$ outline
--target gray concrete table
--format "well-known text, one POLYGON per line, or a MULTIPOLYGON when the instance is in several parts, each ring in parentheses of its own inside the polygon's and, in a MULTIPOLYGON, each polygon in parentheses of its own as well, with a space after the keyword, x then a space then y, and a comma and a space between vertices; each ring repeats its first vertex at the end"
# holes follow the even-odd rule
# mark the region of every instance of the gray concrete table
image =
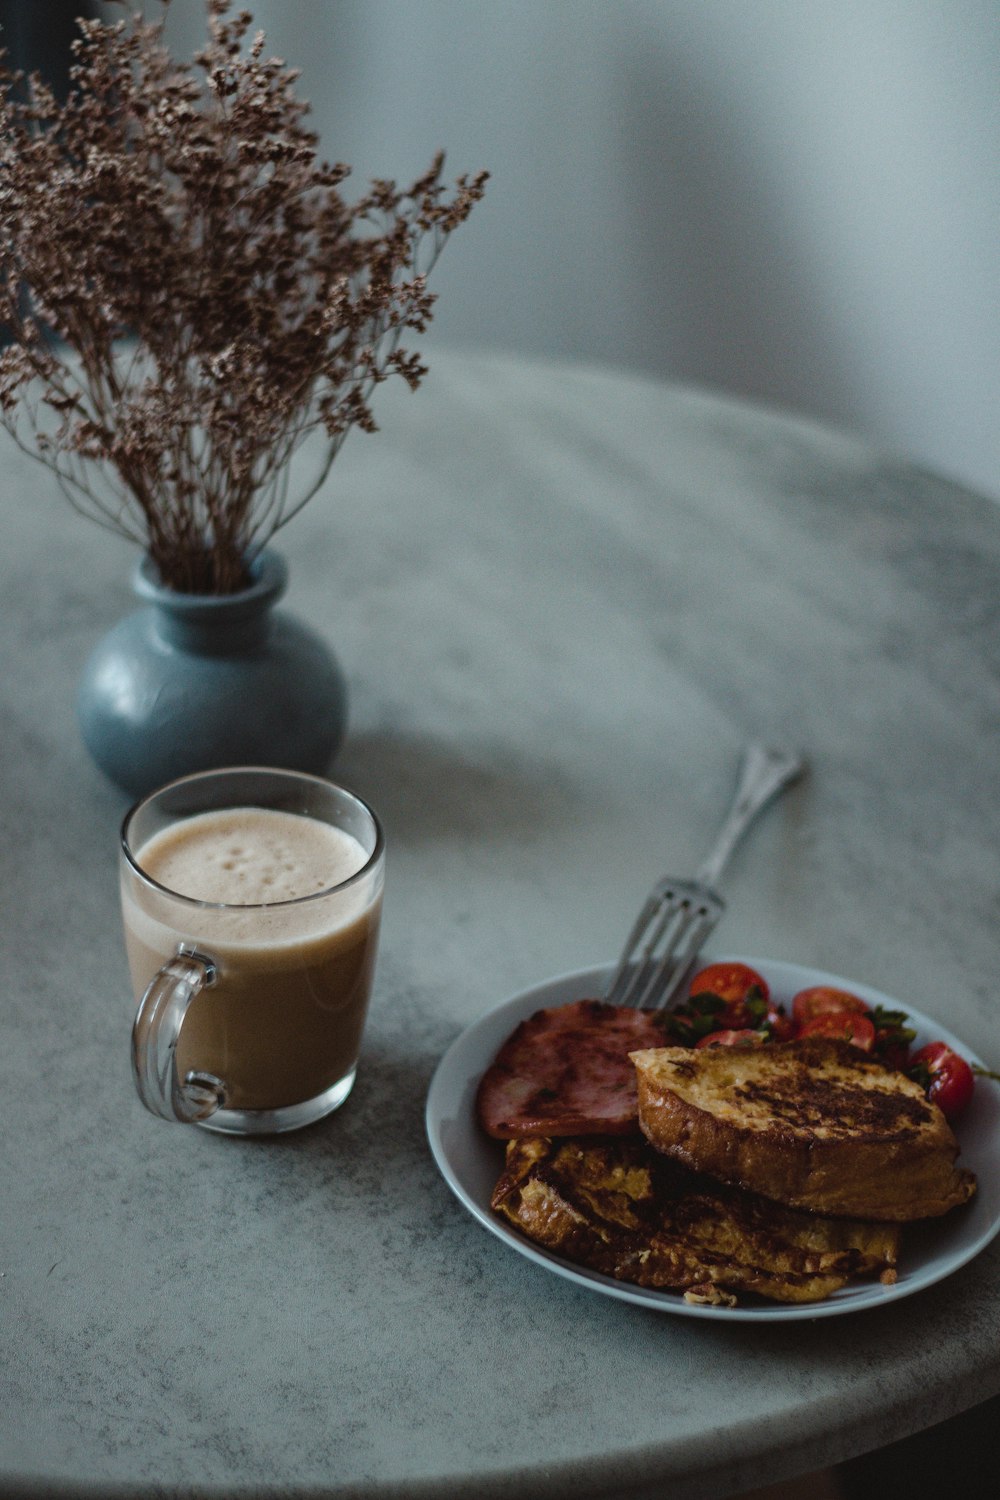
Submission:
POLYGON ((382 811, 390 849, 384 941, 359 1083, 342 1113, 301 1135, 249 1144, 154 1120, 133 1097, 126 1053, 131 1010, 118 930, 114 851, 125 799, 89 764, 74 727, 74 686, 92 644, 131 604, 129 550, 69 512, 46 471, 0 445, 2 508, 0 1159, 0 1493, 339 1496, 717 1496, 837 1460, 916 1431, 1000 1390, 1000 1244, 920 1296, 859 1316, 765 1327, 664 1316, 577 1289, 517 1256, 467 1217, 436 1172, 424 1138, 423 1105, 435 1064, 461 1028, 513 993, 550 975, 610 959, 650 881, 699 863, 729 794, 740 747, 752 735, 806 746, 814 770, 748 838, 723 882, 730 906, 717 939, 727 949, 801 962, 860 979, 933 1013, 997 1064, 997 1000, 1000 510, 951 484, 825 428, 717 397, 597 370, 440 354, 420 394, 385 389, 378 437, 351 437, 324 492, 283 535, 293 580, 286 605, 324 629, 352 681, 352 732, 334 772, 382 811))

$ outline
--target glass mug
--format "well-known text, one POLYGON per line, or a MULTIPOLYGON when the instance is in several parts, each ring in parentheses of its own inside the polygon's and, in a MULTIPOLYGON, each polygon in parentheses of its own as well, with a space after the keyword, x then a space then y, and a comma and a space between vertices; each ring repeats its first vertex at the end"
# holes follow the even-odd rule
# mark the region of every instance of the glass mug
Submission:
POLYGON ((133 806, 122 825, 120 859, 121 898, 126 948, 138 1008, 132 1031, 133 1074, 139 1098, 156 1115, 236 1135, 270 1134, 309 1125, 343 1105, 353 1086, 375 967, 384 874, 384 840, 377 817, 357 796, 319 777, 276 769, 241 767, 200 773, 172 782, 133 806))

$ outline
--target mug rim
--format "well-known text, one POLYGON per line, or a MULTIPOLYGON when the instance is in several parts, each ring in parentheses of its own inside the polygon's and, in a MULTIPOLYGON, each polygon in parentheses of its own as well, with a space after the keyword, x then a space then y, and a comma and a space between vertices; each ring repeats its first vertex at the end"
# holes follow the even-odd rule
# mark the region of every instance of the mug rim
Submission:
MULTIPOLYGON (((357 884, 374 869, 384 856, 385 840, 380 819, 368 802, 353 790, 328 778, 287 768, 253 765, 236 765, 215 768, 187 774, 165 783, 132 804, 122 819, 119 838, 120 851, 131 871, 147 886, 177 902, 202 911, 234 912, 269 911, 300 906, 328 898, 357 884), (129 827, 134 817, 153 800, 176 787, 233 774, 253 774, 306 782, 344 794, 360 807, 372 821, 375 833, 373 849, 363 865, 349 877, 319 891, 278 901, 245 903, 215 902, 185 895, 160 882, 142 867, 128 840, 129 827)), ((224 807, 206 808, 204 812, 223 811, 224 807)))

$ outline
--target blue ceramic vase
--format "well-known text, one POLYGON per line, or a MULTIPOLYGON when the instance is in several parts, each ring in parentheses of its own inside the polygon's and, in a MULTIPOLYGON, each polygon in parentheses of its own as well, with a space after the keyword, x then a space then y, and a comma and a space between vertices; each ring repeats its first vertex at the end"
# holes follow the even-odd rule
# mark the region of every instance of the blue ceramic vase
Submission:
POLYGON ((281 556, 265 551, 252 568, 253 582, 245 591, 229 596, 181 594, 163 587, 148 558, 139 565, 133 585, 146 606, 125 618, 101 641, 85 666, 78 697, 78 716, 84 742, 100 769, 136 798, 181 775, 227 765, 265 765, 323 774, 339 748, 346 728, 347 698, 343 674, 331 651, 317 634, 275 606, 287 584, 287 568, 281 556))

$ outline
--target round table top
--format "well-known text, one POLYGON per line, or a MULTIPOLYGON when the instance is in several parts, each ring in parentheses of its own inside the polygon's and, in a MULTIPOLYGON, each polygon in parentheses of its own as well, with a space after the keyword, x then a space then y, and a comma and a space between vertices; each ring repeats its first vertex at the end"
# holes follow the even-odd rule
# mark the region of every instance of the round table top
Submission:
POLYGON ((117 915, 116 832, 127 801, 88 761, 76 728, 73 697, 86 654, 133 602, 129 549, 67 510, 48 471, 0 444, 5 530, 0 694, 3 952, 0 1493, 518 1497, 624 1495, 718 1496, 839 1460, 918 1430, 1000 1390, 1000 1243, 915 1297, 844 1317, 766 1324, 666 1316, 574 1286, 515 1253, 466 1214, 434 1167, 423 1112, 434 1067, 459 1032, 511 995, 550 976, 610 960, 653 879, 693 873, 717 829, 744 741, 754 737, 803 747, 812 769, 751 831, 721 881, 728 906, 714 946, 821 968, 869 984, 937 1017, 996 1066, 997 785, 1000 718, 1000 511, 992 503, 836 431, 735 400, 594 368, 438 353, 420 393, 384 388, 378 437, 351 436, 324 490, 279 538, 292 573, 285 608, 323 630, 350 678, 352 728, 332 773, 379 809, 389 848, 383 940, 358 1083, 342 1112, 300 1134, 249 1143, 159 1121, 140 1107, 128 1074, 130 999, 117 915))

